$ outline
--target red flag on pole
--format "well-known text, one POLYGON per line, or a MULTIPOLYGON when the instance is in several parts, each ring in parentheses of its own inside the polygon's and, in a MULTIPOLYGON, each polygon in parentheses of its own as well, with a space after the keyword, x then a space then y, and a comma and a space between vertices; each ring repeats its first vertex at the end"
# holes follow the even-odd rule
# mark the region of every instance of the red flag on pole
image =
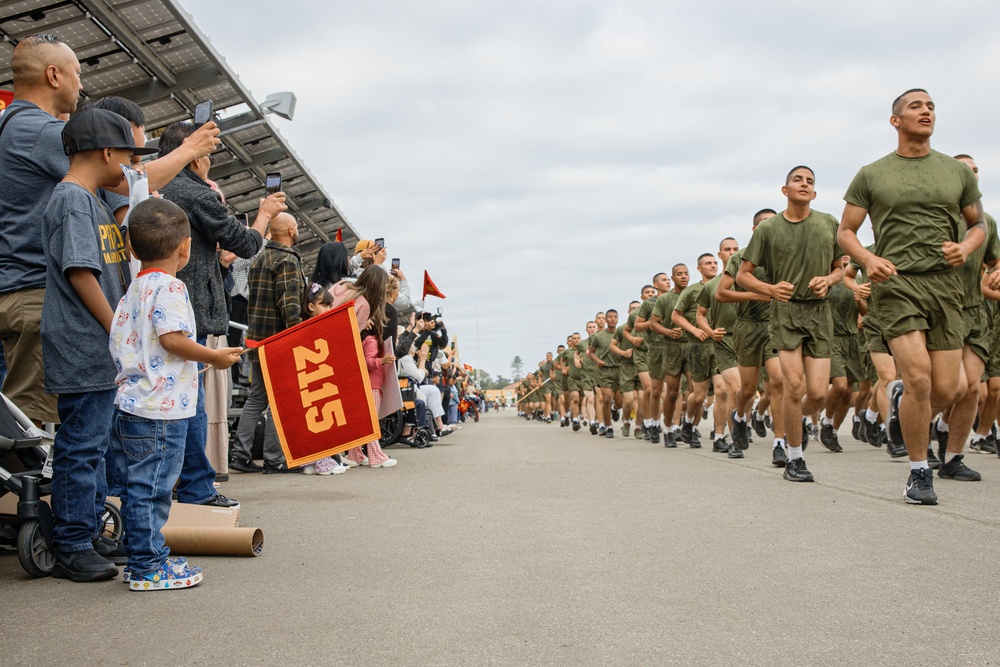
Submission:
POLYGON ((343 228, 338 228, 336 234, 335 240, 338 242, 343 242, 342 229, 343 228))
POLYGON ((247 346, 257 348, 263 376, 253 380, 265 382, 275 427, 289 467, 305 464, 372 441, 380 436, 380 429, 352 300, 336 308, 259 342, 247 340, 247 346))
POLYGON ((438 289, 429 276, 428 272, 425 270, 424 274, 423 297, 424 300, 429 295, 438 297, 443 299, 447 297, 438 289))
POLYGON ((0 113, 4 110, 12 103, 13 99, 13 92, 5 90, 0 90, 0 113))

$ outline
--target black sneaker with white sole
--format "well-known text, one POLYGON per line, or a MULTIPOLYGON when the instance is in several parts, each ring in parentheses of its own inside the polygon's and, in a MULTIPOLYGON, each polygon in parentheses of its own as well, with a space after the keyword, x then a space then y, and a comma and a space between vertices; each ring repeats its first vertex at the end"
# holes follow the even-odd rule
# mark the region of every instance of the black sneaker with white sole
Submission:
POLYGON ((870 421, 866 417, 862 419, 863 425, 863 431, 864 441, 875 447, 882 447, 880 427, 877 420, 874 422, 870 421))
POLYGON ((727 454, 728 458, 733 459, 740 459, 744 458, 743 450, 738 447, 735 443, 734 443, 729 446, 727 454))
POLYGON ((814 478, 812 474, 806 467, 804 459, 800 458, 790 460, 785 467, 785 471, 783 475, 784 479, 795 482, 813 482, 814 478))
POLYGON ((903 392, 903 384, 901 380, 894 380, 887 385, 888 402, 889 406, 888 429, 890 441, 896 444, 904 442, 899 415, 899 407, 903 392))
POLYGON ((659 444, 660 440, 660 428, 658 424, 647 428, 648 439, 651 443, 655 444, 659 444))
POLYGON ((668 429, 663 435, 664 443, 664 448, 677 448, 677 440, 676 435, 674 431, 668 429))
POLYGON ((923 469, 911 470, 904 492, 904 498, 906 502, 910 504, 927 505, 937 505, 938 498, 933 488, 933 472, 928 467, 923 469))
POLYGON ((964 462, 964 455, 959 454, 939 467, 938 476, 943 479, 953 479, 959 481, 981 481, 982 477, 980 473, 969 468, 964 462))
POLYGON ((862 437, 862 423, 860 418, 855 418, 852 422, 852 437, 856 440, 862 442, 866 442, 862 437))

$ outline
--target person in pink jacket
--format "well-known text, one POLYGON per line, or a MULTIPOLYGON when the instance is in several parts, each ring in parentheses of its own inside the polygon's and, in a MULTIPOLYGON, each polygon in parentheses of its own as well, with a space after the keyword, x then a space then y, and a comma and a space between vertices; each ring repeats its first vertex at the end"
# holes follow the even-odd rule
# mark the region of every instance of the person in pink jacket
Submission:
MULTIPOLYGON (((385 365, 395 363, 395 357, 391 353, 382 355, 382 336, 386 322, 385 311, 386 297, 389 275, 376 265, 365 269, 355 282, 343 281, 330 288, 335 307, 353 300, 356 315, 361 331, 362 344, 370 379, 376 411, 380 409, 385 365)), ((378 438, 366 445, 368 453, 366 458, 360 447, 350 449, 346 457, 353 462, 371 467, 393 467, 397 461, 389 457, 380 449, 378 438)))

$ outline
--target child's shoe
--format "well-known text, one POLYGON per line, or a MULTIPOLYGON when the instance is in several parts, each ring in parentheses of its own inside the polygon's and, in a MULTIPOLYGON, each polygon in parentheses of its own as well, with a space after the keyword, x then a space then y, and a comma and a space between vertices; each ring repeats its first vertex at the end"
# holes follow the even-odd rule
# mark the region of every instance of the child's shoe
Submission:
POLYGON ((186 588, 195 586, 203 580, 202 568, 189 565, 185 557, 176 558, 167 558, 158 570, 140 575, 130 574, 129 589, 133 591, 148 591, 186 588))
POLYGON ((336 474, 336 468, 340 467, 332 457, 328 457, 318 460, 313 464, 317 475, 327 475, 336 474))

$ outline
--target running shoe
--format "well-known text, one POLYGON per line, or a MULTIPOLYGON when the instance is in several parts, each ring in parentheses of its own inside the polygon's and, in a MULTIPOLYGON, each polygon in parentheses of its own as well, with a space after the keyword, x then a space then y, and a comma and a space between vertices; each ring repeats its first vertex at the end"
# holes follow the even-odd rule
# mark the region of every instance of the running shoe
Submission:
POLYGON ((930 469, 924 468, 925 469, 911 470, 904 492, 904 498, 906 502, 910 504, 927 505, 937 505, 938 498, 933 488, 933 473, 930 469))

